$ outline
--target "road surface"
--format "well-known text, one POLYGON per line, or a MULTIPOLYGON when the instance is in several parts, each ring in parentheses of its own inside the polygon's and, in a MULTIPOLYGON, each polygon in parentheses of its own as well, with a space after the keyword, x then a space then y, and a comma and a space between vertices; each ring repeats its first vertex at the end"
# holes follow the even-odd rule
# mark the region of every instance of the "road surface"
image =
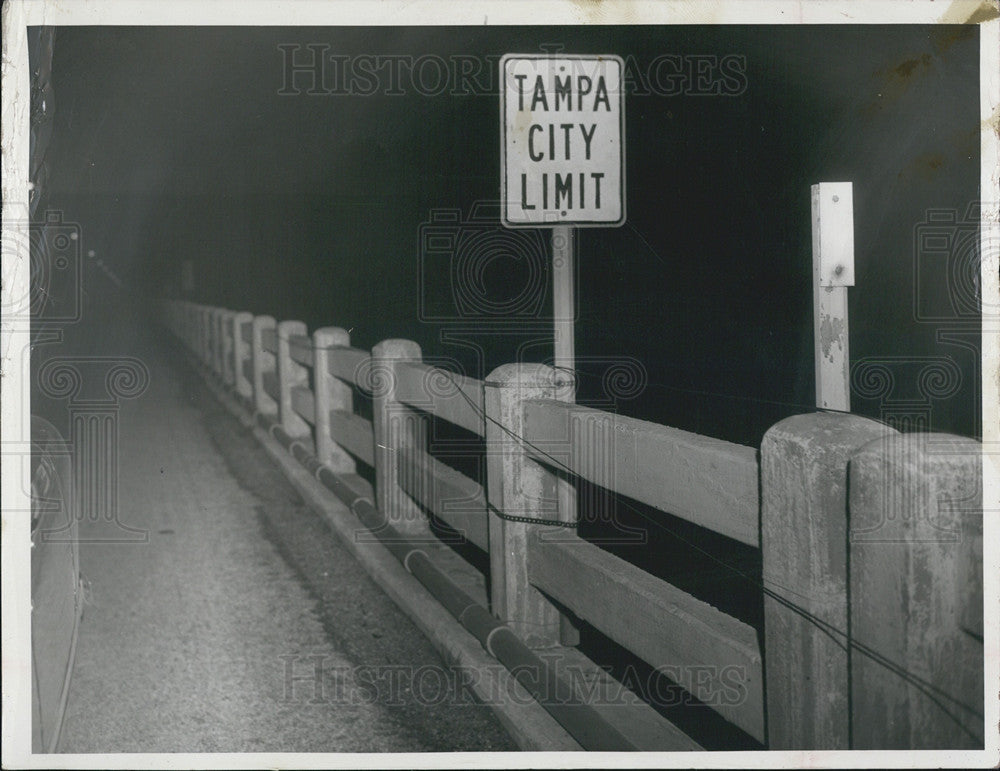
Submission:
MULTIPOLYGON (((310 511, 246 430, 219 405, 175 352, 167 353, 145 335, 130 333, 89 347, 138 357, 149 370, 149 387, 137 398, 119 400, 119 502, 117 522, 81 522, 81 568, 88 590, 60 752, 312 752, 506 750, 517 749, 487 707, 474 703, 423 636, 356 564, 315 513, 310 511)), ((67 344, 48 346, 44 356, 65 355, 67 344)))

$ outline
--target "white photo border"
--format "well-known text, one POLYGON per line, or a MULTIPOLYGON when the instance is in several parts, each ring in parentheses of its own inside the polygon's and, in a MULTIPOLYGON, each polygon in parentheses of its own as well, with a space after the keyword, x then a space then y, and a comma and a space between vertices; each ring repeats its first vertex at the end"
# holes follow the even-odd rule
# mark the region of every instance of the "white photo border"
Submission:
MULTIPOLYGON (((27 28, 40 25, 315 26, 664 24, 669 25, 724 24, 978 24, 980 28, 981 200, 1000 202, 1000 11, 997 0, 813 0, 719 0, 710 4, 686 0, 635 0, 625 3, 559 0, 490 0, 474 3, 457 0, 141 0, 9 0, 3 4, 2 141, 3 239, 23 240, 28 197, 30 89, 27 28)), ((988 729, 984 751, 859 752, 854 751, 667 753, 533 753, 293 754, 289 753, 32 755, 30 747, 30 587, 28 518, 2 516, 3 767, 11 768, 254 768, 611 767, 860 767, 993 767, 1000 763, 1000 735, 988 729)), ((4 315, 0 332, 0 442, 24 442, 30 434, 29 335, 25 319, 4 315)), ((984 464, 984 509, 1000 509, 1000 326, 984 319, 982 334, 982 405, 984 464)), ((998 642, 998 599, 1000 595, 1000 528, 994 518, 984 521, 985 671, 985 726, 1000 724, 1000 646, 998 642)), ((1000 240, 997 208, 982 212, 982 306, 1000 305, 1000 266, 997 252, 985 247, 1000 240)), ((0 464, 1 512, 27 510, 28 464, 0 464)), ((3 265, 3 308, 13 307, 8 298, 28 296, 28 265, 3 265)))

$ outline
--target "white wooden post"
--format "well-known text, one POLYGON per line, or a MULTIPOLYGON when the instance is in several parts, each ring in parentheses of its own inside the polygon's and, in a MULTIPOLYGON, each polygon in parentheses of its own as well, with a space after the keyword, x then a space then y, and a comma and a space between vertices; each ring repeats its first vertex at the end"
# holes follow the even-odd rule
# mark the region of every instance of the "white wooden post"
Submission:
POLYGON ((252 328, 253 385, 254 408, 258 413, 273 415, 277 413, 277 402, 264 390, 263 376, 265 372, 275 371, 275 356, 270 352, 264 350, 262 337, 265 329, 273 329, 277 326, 275 319, 270 316, 258 316, 253 319, 252 328))
POLYGON ((853 195, 851 181, 812 185, 812 221, 816 406, 823 409, 850 412, 850 367, 847 287, 854 285, 853 195))
POLYGON ((491 604, 493 614, 508 624, 528 646, 538 648, 556 646, 560 641, 560 613, 528 580, 528 542, 531 531, 540 526, 502 518, 497 512, 510 516, 540 519, 557 519, 559 501, 555 474, 529 458, 517 437, 523 436, 523 401, 538 398, 567 400, 568 386, 573 380, 568 374, 541 364, 508 364, 495 369, 485 380, 486 438, 489 505, 489 533, 491 604))
POLYGON ((401 533, 411 536, 429 534, 429 523, 422 510, 405 492, 399 482, 398 455, 402 448, 424 451, 427 445, 425 417, 396 399, 396 365, 403 362, 420 363, 422 359, 420 345, 410 340, 390 339, 381 342, 373 348, 370 380, 373 402, 373 425, 377 504, 389 523, 401 533))
MULTIPOLYGON (((566 374, 569 391, 565 394, 569 400, 575 401, 575 328, 574 261, 576 228, 568 226, 554 226, 552 232, 554 352, 554 366, 566 374)), ((559 507, 559 518, 564 521, 574 521, 578 518, 576 487, 569 478, 557 478, 556 482, 559 507)), ((580 644, 579 632, 568 616, 562 614, 560 622, 560 638, 563 645, 574 646, 580 644)))
POLYGON ((234 383, 236 390, 242 397, 249 398, 253 396, 253 384, 247 379, 243 363, 251 359, 251 346, 244 340, 243 331, 246 325, 252 323, 253 317, 249 312, 236 312, 232 318, 233 355, 234 383))
POLYGON ((292 392, 295 387, 308 384, 309 374, 307 368, 291 358, 289 339, 294 335, 307 335, 307 327, 302 321, 286 320, 277 324, 276 346, 277 352, 277 370, 279 394, 279 417, 282 427, 290 436, 303 437, 310 434, 311 428, 305 420, 295 412, 292 399, 292 392))
POLYGON ((330 373, 329 366, 331 348, 350 347, 350 337, 347 331, 339 327, 324 327, 313 332, 316 453, 319 460, 338 473, 355 474, 356 466, 355 459, 332 439, 330 424, 330 413, 333 409, 353 413, 353 393, 350 385, 330 373))

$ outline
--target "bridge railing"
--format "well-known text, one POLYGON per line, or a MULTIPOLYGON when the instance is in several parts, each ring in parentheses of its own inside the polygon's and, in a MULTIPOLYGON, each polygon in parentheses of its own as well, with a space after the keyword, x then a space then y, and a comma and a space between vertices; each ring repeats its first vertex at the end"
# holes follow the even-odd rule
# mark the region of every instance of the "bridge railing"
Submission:
MULTIPOLYGON (((330 326, 308 335, 305 324, 170 301, 164 309, 169 325, 204 367, 251 411, 277 419, 284 431, 357 488, 372 490, 356 472, 357 460, 374 468, 376 502, 389 523, 408 537, 429 537, 426 511, 443 520, 489 556, 489 609, 533 649, 558 647, 560 605, 690 690, 745 733, 773 749, 975 747, 983 742, 982 451, 977 441, 939 434, 901 434, 879 422, 851 414, 824 412, 789 417, 768 430, 759 450, 575 404, 571 376, 541 364, 505 364, 480 381, 425 363, 416 342, 385 340, 370 353, 351 347, 348 332, 330 326), (765 628, 756 629, 559 526, 574 521, 577 512, 560 511, 557 479, 568 474, 761 550, 765 628), (432 415, 485 439, 487 475, 485 486, 436 459, 427 446, 427 420, 432 415), (355 414, 351 401, 354 386, 372 396, 372 421, 355 414)), ((676 741, 674 725, 637 712, 633 727, 618 711, 610 717, 658 748, 656 732, 669 733, 674 748, 696 749, 694 742, 676 741)))
MULTIPOLYGON (((756 451, 748 447, 528 393, 533 377, 561 377, 554 371, 534 365, 515 365, 499 369, 487 381, 488 387, 498 374, 508 375, 500 389, 513 393, 517 438, 498 437, 498 442, 512 445, 506 468, 490 477, 490 492, 499 489, 505 503, 510 480, 548 477, 554 485, 554 469, 560 469, 619 494, 758 547, 759 496, 756 451)), ((504 550, 509 564, 512 554, 523 555, 525 582, 563 605, 652 666, 682 674, 683 684, 702 697, 705 704, 761 742, 765 742, 762 659, 756 629, 599 547, 576 537, 532 527, 524 550, 504 550)), ((557 497, 552 493, 531 502, 537 507, 552 507, 557 497)), ((545 615, 525 620, 524 635, 544 622, 545 615)))

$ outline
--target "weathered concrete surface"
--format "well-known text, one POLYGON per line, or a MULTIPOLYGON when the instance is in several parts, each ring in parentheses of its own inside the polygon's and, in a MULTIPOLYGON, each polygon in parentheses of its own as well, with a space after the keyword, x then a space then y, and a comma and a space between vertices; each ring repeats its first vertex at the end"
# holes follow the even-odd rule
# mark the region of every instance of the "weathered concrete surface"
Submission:
POLYGON ((852 636, 853 731, 854 749, 922 749, 983 747, 984 735, 983 695, 984 677, 982 566, 982 445, 973 440, 941 433, 907 433, 869 443, 852 458, 850 475, 852 636))
MULTIPOLYGON (((120 418, 120 523, 149 532, 146 544, 84 544, 81 569, 90 586, 60 752, 369 751, 494 750, 515 748, 489 711, 458 689, 428 642, 376 586, 297 495, 246 431, 213 400, 192 374, 183 377, 157 356, 143 355, 151 374, 149 390, 134 402, 123 403, 120 418)), ((116 525, 84 522, 82 536, 114 535, 116 525)))
POLYGON ((855 450, 892 431, 880 423, 855 415, 822 412, 789 417, 769 429, 761 445, 762 520, 761 527, 765 591, 765 643, 769 747, 773 749, 845 749, 849 748, 848 669, 847 639, 848 606, 847 595, 848 461, 855 450))

